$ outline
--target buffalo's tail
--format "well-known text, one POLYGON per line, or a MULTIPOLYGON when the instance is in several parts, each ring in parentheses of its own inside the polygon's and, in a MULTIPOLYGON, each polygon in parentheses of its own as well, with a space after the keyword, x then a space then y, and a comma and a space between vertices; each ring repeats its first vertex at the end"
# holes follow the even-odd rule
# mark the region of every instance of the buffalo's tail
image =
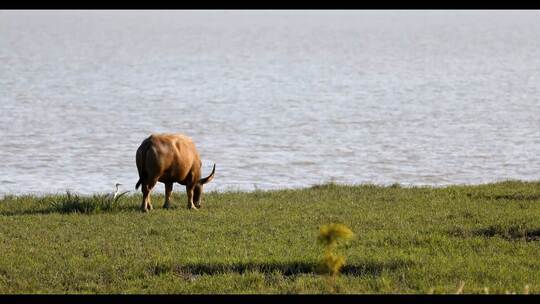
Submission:
POLYGON ((150 147, 152 142, 151 143, 150 137, 143 141, 137 151, 136 156, 136 162, 139 176, 139 180, 137 182, 135 186, 136 191, 142 183, 146 176, 145 168, 145 164, 147 151, 150 147))

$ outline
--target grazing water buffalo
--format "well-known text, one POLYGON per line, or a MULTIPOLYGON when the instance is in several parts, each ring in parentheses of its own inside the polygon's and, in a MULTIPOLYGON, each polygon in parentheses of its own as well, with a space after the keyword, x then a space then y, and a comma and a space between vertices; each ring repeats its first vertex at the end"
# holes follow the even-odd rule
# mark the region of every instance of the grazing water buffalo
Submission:
POLYGON ((200 208, 203 189, 203 185, 209 182, 214 178, 215 170, 215 163, 210 175, 201 179, 201 172, 202 162, 194 144, 190 138, 181 134, 153 134, 144 140, 136 151, 136 163, 139 175, 139 179, 135 187, 137 189, 141 184, 143 193, 142 210, 144 212, 153 209, 149 194, 158 181, 165 184, 165 197, 164 208, 168 208, 172 205, 170 199, 174 182, 185 185, 188 199, 188 209, 195 209, 200 208))

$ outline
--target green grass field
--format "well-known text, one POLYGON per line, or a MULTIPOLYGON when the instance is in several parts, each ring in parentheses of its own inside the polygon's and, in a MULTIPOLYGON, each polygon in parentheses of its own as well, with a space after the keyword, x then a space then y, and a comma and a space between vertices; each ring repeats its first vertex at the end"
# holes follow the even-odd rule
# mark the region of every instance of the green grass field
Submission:
POLYGON ((172 210, 162 210, 163 195, 152 196, 154 210, 146 214, 139 211, 140 195, 124 196, 115 203, 102 203, 102 196, 80 197, 66 194, 46 196, 5 196, 0 202, 0 293, 307 293, 455 293, 462 284, 462 293, 540 293, 540 182, 507 182, 475 186, 453 186, 442 188, 362 185, 358 186, 326 185, 297 190, 213 193, 205 193, 202 210, 187 210, 184 189, 175 185, 172 210), (317 240, 319 227, 327 223, 343 223, 355 233, 355 239, 340 249, 347 262, 335 281, 317 270, 324 250, 317 240))

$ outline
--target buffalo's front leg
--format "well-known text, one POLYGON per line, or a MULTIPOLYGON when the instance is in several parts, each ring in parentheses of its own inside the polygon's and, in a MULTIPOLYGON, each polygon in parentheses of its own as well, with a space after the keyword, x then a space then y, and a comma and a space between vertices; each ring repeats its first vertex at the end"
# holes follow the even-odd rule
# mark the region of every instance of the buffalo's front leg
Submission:
POLYGON ((194 203, 196 208, 201 208, 202 194, 202 186, 199 185, 194 187, 194 198, 193 196, 194 203))
POLYGON ((171 206, 171 197, 173 189, 173 183, 165 183, 165 201, 163 207, 164 208, 169 209, 171 206))
POLYGON ((189 209, 193 209, 197 210, 193 202, 194 189, 194 185, 188 185, 187 184, 186 189, 188 200, 188 204, 187 208, 189 209))

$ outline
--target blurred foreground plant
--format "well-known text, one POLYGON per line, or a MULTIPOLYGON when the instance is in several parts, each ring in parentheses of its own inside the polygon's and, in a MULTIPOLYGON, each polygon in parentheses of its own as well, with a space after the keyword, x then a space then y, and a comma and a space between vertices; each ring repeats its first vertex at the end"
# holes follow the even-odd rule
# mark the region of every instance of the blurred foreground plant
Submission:
POLYGON ((345 263, 345 258, 336 252, 338 245, 348 242, 355 235, 346 225, 331 223, 321 226, 319 232, 318 240, 324 247, 324 255, 322 265, 325 271, 333 277, 337 275, 345 263))

